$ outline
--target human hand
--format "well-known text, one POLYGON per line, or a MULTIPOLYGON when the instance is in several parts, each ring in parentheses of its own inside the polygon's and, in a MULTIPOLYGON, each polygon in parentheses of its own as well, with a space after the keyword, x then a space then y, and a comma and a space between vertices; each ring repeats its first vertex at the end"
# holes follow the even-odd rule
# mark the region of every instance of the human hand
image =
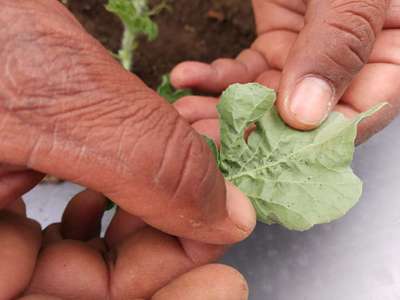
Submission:
MULTIPOLYGON (((219 59, 210 64, 194 62, 185 62, 177 66, 171 74, 172 83, 179 88, 193 88, 208 92, 219 93, 229 85, 238 82, 243 83, 256 81, 279 91, 277 106, 283 119, 294 128, 305 130, 314 128, 320 124, 331 110, 337 110, 348 116, 352 116, 368 109, 379 102, 387 101, 390 105, 360 125, 358 141, 363 141, 386 125, 397 115, 400 105, 400 87, 398 80, 400 73, 400 1, 396 0, 341 1, 327 0, 322 1, 280 0, 253 0, 258 36, 250 48, 245 50, 235 59, 219 59)), ((193 97, 184 99, 177 106, 181 113, 191 121, 196 127, 212 136, 217 135, 215 127, 216 120, 215 101, 211 98, 204 98, 193 97)))
POLYGON ((0 300, 16 299, 33 300, 72 299, 76 300, 127 299, 141 299, 164 300, 179 299, 197 300, 195 299, 242 300, 247 299, 247 284, 238 272, 226 266, 207 263, 216 259, 224 250, 223 246, 208 245, 190 241, 183 241, 147 226, 140 218, 134 217, 119 209, 112 220, 104 239, 100 238, 101 219, 108 200, 99 193, 87 190, 75 196, 67 206, 60 224, 53 224, 41 233, 40 226, 34 221, 26 218, 24 203, 20 200, 14 201, 0 213, 0 300))
MULTIPOLYGON (((209 243, 228 244, 241 240, 248 236, 255 225, 255 212, 249 201, 232 185, 227 184, 217 169, 213 156, 201 137, 191 129, 172 107, 147 87, 136 77, 122 68, 99 43, 87 34, 71 14, 57 0, 7 0, 1 2, 0 21, 1 66, 0 71, 0 163, 17 168, 20 176, 8 171, 1 175, 0 180, 4 182, 14 179, 15 188, 8 196, 27 190, 39 181, 44 172, 82 185, 103 193, 115 202, 124 210, 140 218, 150 225, 173 235, 209 243)), ((9 202, 5 197, 0 203, 0 207, 9 202)))

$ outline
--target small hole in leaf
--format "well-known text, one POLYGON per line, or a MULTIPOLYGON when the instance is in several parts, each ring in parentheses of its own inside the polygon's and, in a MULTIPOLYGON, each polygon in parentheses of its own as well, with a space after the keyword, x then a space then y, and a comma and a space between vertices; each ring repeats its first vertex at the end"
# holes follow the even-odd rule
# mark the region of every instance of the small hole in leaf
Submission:
POLYGON ((250 124, 246 129, 244 134, 244 138, 247 143, 250 136, 257 128, 256 124, 254 123, 250 124))

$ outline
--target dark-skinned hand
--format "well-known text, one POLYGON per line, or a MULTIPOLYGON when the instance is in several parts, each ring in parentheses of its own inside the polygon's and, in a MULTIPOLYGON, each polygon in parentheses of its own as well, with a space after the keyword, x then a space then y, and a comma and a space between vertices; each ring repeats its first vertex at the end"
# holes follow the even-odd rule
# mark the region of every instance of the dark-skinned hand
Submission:
MULTIPOLYGON (((376 104, 385 101, 391 104, 374 116, 361 124, 357 142, 362 142, 385 126, 397 115, 400 105, 400 86, 397 81, 400 76, 400 0, 364 0, 360 1, 346 0, 253 0, 258 36, 250 48, 245 50, 235 59, 219 59, 210 64, 195 62, 185 62, 177 66, 172 73, 171 80, 176 87, 187 87, 218 94, 232 83, 259 82, 278 91, 277 106, 282 117, 292 127, 303 130, 308 130, 319 126, 332 110, 339 111, 350 117, 367 110, 376 104)), ((201 132, 216 138, 218 134, 217 114, 215 108, 216 98, 187 97, 175 105, 180 113, 201 132)))
POLYGON ((177 112, 153 91, 148 88, 136 77, 123 69, 99 43, 85 32, 81 26, 65 7, 56 0, 2 0, 0 18, 0 185, 7 186, 1 190, 0 208, 33 186, 41 179, 42 173, 47 173, 79 184, 102 193, 111 199, 127 212, 140 218, 150 225, 172 235, 213 244, 230 244, 241 240, 248 236, 255 225, 255 214, 252 205, 238 190, 226 183, 217 168, 212 153, 202 139, 177 112))
POLYGON ((214 158, 203 140, 176 111, 132 74, 124 70, 95 39, 89 36, 71 14, 57 0, 5 0, 1 3, 0 18, 0 235, 0 299, 9 300, 26 294, 25 299, 112 299, 216 299, 246 299, 247 293, 243 279, 229 268, 217 265, 207 265, 223 252, 225 245, 242 240, 250 234, 255 225, 254 209, 245 197, 233 186, 226 183, 216 167, 214 158), (76 197, 66 210, 62 223, 46 229, 43 236, 36 222, 26 219, 22 202, 16 200, 40 181, 45 173, 78 183, 98 192, 86 192, 76 197), (112 199, 120 208, 109 229, 104 241, 98 238, 100 217, 104 209, 105 199, 102 194, 112 199))
POLYGON ((214 246, 193 242, 182 244, 179 239, 152 228, 136 217, 130 215, 121 209, 117 211, 103 239, 99 237, 101 225, 101 219, 108 200, 102 194, 87 190, 73 198, 65 210, 61 223, 51 225, 42 232, 38 223, 27 218, 22 200, 13 201, 8 207, 0 211, 0 300, 16 299, 23 300, 80 300, 133 299, 170 300, 174 299, 187 300, 247 300, 247 283, 238 272, 227 266, 207 263, 216 259, 225 249, 221 246, 214 246))

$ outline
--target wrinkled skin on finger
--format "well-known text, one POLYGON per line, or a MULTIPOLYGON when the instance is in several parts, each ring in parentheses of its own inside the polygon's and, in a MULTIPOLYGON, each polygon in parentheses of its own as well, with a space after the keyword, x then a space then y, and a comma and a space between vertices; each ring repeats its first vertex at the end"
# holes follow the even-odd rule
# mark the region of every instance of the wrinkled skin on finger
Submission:
MULTIPOLYGON (((230 84, 238 82, 243 83, 256 81, 279 91, 279 95, 277 105, 281 115, 288 124, 296 128, 304 130, 315 128, 316 124, 306 124, 299 119, 291 105, 295 87, 302 79, 314 76, 327 82, 333 93, 328 110, 339 111, 350 117, 367 110, 378 103, 385 101, 390 104, 378 114, 362 123, 359 130, 358 143, 362 142, 388 124, 398 113, 400 105, 400 88, 396 81, 400 74, 400 1, 396 0, 346 1, 254 0, 253 1, 258 36, 250 48, 245 50, 235 59, 219 59, 210 64, 195 62, 185 62, 179 65, 173 70, 171 78, 174 85, 180 88, 193 88, 218 94, 230 84)), ((195 128, 206 128, 215 134, 216 126, 210 129, 213 123, 209 120, 217 118, 216 110, 212 113, 211 101, 207 97, 206 104, 194 104, 203 100, 196 98, 187 98, 177 105, 178 110, 189 118, 195 128), (205 112, 199 110, 200 105, 205 112)), ((313 95, 308 89, 303 89, 296 110, 314 111, 320 108, 323 93, 318 94, 314 104, 310 102, 313 95)), ((318 80, 309 80, 314 86, 320 84, 318 80)))
POLYGON ((0 182, 1 186, 0 203, 0 266, 0 300, 17 299, 40 300, 51 299, 151 299, 157 292, 160 300, 178 293, 184 299, 195 299, 204 294, 204 283, 211 278, 228 292, 222 296, 217 286, 212 285, 209 293, 210 299, 247 299, 246 283, 238 273, 226 267, 210 265, 210 269, 196 269, 213 261, 224 252, 225 246, 212 245, 230 243, 245 238, 255 226, 255 213, 250 203, 238 190, 225 182, 217 170, 212 155, 200 136, 168 105, 136 77, 122 69, 98 43, 88 35, 64 7, 54 0, 7 0, 2 2, 0 13, 1 64, 0 69, 0 182), (37 223, 26 218, 24 203, 16 199, 40 181, 45 172, 97 189, 102 193, 84 192, 73 199, 65 212, 61 223, 51 225, 42 233, 37 223), (99 237, 101 216, 106 207, 104 193, 121 206, 104 239, 99 237), (188 284, 186 293, 175 290, 188 284), (167 233, 175 233, 179 238, 167 233))
POLYGON ((25 217, 22 201, 18 200, 0 213, 0 229, 3 247, 0 247, 0 299, 5 300, 14 299, 18 296, 25 300, 70 299, 80 300, 123 299, 154 299, 158 300, 183 299, 194 299, 243 300, 248 298, 247 282, 237 271, 222 265, 207 265, 223 254, 224 246, 208 245, 190 241, 183 241, 152 228, 136 217, 130 216, 122 210, 118 210, 103 240, 99 236, 99 232, 83 218, 76 218, 77 214, 83 216, 99 224, 107 199, 99 193, 84 191, 73 198, 65 210, 62 223, 50 225, 41 236, 39 224, 25 217))
POLYGON ((244 196, 226 189, 225 181, 216 167, 214 158, 203 140, 174 109, 133 75, 123 69, 99 43, 87 34, 71 14, 57 0, 4 0, 0 13, 0 43, 3 47, 0 51, 0 117, 1 121, 0 140, 0 163, 23 167, 17 175, 0 176, 0 184, 8 180, 7 185, 15 185, 13 192, 1 201, 8 202, 14 194, 30 188, 40 180, 41 173, 48 173, 80 184, 101 192, 109 197, 128 213, 138 216, 147 223, 168 233, 209 243, 224 244, 236 242, 247 237, 255 226, 254 209, 244 196), (233 194, 237 196, 233 200, 228 196, 233 194))

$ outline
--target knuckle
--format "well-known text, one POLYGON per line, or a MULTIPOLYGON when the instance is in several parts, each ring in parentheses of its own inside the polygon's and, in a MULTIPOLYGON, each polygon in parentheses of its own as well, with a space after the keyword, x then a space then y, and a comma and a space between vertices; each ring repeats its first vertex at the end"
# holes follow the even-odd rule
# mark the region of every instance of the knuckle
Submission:
POLYGON ((212 155, 207 146, 199 135, 192 130, 179 116, 171 125, 169 129, 162 134, 158 133, 158 137, 152 142, 152 148, 160 149, 160 153, 152 155, 153 173, 146 177, 151 179, 150 185, 158 196, 159 201, 151 206, 148 211, 142 211, 140 214, 145 217, 156 214, 166 213, 166 209, 175 215, 179 215, 182 220, 192 220, 191 226, 202 226, 205 217, 210 218, 223 210, 218 208, 216 203, 210 204, 211 201, 215 201, 221 200, 220 204, 224 205, 221 201, 225 200, 224 193, 222 176, 220 176, 215 165, 215 160, 212 155), (212 211, 208 212, 203 211, 208 207, 212 211), (157 146, 154 141, 159 141, 157 146))
POLYGON ((335 20, 343 25, 347 32, 350 32, 362 42, 368 42, 372 41, 383 26, 387 4, 382 0, 366 0, 362 1, 340 0, 332 1, 331 8, 332 13, 328 17, 328 19, 335 20))
MULTIPOLYGON (((210 152, 200 136, 196 133, 180 119, 178 119, 171 133, 163 152, 163 161, 158 171, 156 178, 174 181, 167 184, 171 189, 171 201, 178 200, 177 205, 185 205, 185 203, 180 203, 182 199, 188 199, 184 202, 191 201, 195 204, 199 199, 203 199, 210 191, 216 175, 216 169, 212 163, 213 161, 210 152)), ((202 203, 197 203, 196 207, 202 203)))
POLYGON ((86 299, 104 299, 104 295, 108 295, 108 287, 106 279, 109 274, 102 255, 94 249, 78 241, 69 240, 66 240, 51 244, 41 250, 36 267, 35 273, 26 291, 29 294, 42 293, 46 290, 46 294, 56 295, 63 298, 77 299, 81 299, 84 293, 86 299), (59 287, 64 285, 66 276, 71 277, 75 276, 79 269, 81 280, 71 281, 71 284, 67 286, 61 291, 59 287), (63 276, 48 276, 49 270, 55 270, 63 268, 63 276), (82 268, 82 264, 86 264, 92 266, 92 268, 82 268), (94 282, 89 287, 84 284, 89 281, 94 282), (46 281, 42 280, 47 277, 46 281))
POLYGON ((113 147, 118 148, 119 158, 123 166, 128 166, 126 178, 136 177, 140 182, 139 186, 146 186, 147 191, 153 195, 157 195, 151 207, 138 207, 136 212, 142 216, 149 216, 155 214, 164 213, 165 207, 183 207, 185 202, 194 201, 198 198, 202 178, 198 177, 207 169, 208 155, 200 137, 191 128, 178 114, 175 110, 161 100, 149 101, 147 96, 145 101, 139 101, 134 104, 130 114, 126 114, 115 134, 117 140, 113 147))
POLYGON ((136 100, 132 104, 132 110, 127 111, 125 115, 121 115, 121 124, 123 125, 127 122, 138 129, 140 134, 144 134, 144 135, 156 133, 160 131, 169 131, 173 127, 177 117, 176 114, 172 113, 170 109, 160 101, 146 91, 142 91, 136 92, 131 96, 136 100))
POLYGON ((282 69, 286 62, 290 50, 292 46, 295 42, 297 38, 297 34, 292 32, 286 32, 283 35, 281 31, 274 31, 265 34, 257 39, 252 46, 252 50, 253 50, 261 54, 266 60, 268 64, 271 67, 278 70, 282 69), (275 43, 270 44, 269 41, 273 40, 275 43), (265 45, 269 45, 267 48, 265 45))
POLYGON ((368 0, 362 1, 338 0, 330 2, 331 7, 328 13, 324 17, 323 22, 328 26, 328 30, 334 38, 329 41, 329 45, 326 49, 328 59, 334 62, 334 64, 345 70, 351 74, 357 73, 368 61, 369 56, 372 50, 377 34, 383 26, 386 6, 385 1, 368 0))
POLYGON ((118 149, 118 167, 117 173, 123 175, 117 186, 109 187, 108 195, 113 194, 115 198, 127 186, 131 186, 133 177, 136 184, 129 190, 136 195, 140 191, 140 198, 152 198, 151 205, 145 205, 140 201, 130 204, 130 209, 143 218, 157 218, 166 214, 180 217, 179 222, 189 222, 188 225, 198 227, 204 225, 207 221, 220 218, 224 211, 225 187, 222 175, 218 172, 213 155, 204 141, 178 114, 175 109, 161 101, 149 101, 147 96, 147 101, 140 101, 134 105, 132 116, 127 115, 126 119, 114 134, 116 138, 112 144, 113 150, 118 149))

